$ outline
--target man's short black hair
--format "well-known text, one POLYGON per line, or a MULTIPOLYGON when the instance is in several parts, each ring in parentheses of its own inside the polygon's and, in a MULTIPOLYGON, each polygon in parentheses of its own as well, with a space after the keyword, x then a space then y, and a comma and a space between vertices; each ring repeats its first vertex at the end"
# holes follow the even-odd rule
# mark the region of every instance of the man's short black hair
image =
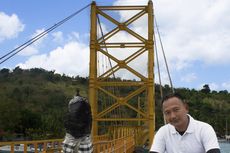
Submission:
POLYGON ((167 100, 171 98, 175 97, 179 99, 184 103, 184 99, 183 101, 184 98, 178 93, 171 93, 169 94, 164 97, 163 98, 161 102, 162 102, 162 104, 167 100))

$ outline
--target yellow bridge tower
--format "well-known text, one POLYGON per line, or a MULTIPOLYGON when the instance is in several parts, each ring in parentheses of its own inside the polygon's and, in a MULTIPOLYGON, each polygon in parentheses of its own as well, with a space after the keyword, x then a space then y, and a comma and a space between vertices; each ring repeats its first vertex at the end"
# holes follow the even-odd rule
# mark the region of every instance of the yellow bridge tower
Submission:
POLYGON ((132 128, 137 131, 136 134, 136 139, 140 140, 149 139, 150 144, 153 138, 155 129, 155 121, 154 78, 154 69, 153 26, 153 5, 151 0, 150 0, 146 6, 97 6, 95 2, 92 3, 91 8, 90 50, 90 62, 89 85, 89 100, 91 104, 93 117, 93 124, 92 135, 95 136, 113 132, 114 128, 132 128), (143 32, 133 28, 132 24, 138 24, 139 19, 141 21, 147 21, 145 30, 143 32), (125 14, 132 14, 132 16, 124 21, 119 20, 121 19, 115 19, 118 15, 112 16, 118 12, 125 14), (104 24, 109 24, 113 29, 108 29, 104 24), (130 79, 124 79, 125 76, 130 76, 130 79), (122 39, 124 35, 128 37, 126 39, 122 39))

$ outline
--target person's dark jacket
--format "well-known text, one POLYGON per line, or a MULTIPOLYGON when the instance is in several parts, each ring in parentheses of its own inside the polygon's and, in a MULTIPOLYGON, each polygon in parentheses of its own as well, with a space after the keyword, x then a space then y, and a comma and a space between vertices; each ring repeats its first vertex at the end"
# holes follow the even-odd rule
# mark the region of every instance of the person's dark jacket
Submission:
POLYGON ((66 129, 66 132, 70 134, 74 137, 77 138, 85 136, 90 134, 92 125, 92 117, 90 104, 84 99, 82 98, 78 98, 78 101, 73 102, 69 104, 69 110, 65 117, 64 121, 64 125, 66 129))

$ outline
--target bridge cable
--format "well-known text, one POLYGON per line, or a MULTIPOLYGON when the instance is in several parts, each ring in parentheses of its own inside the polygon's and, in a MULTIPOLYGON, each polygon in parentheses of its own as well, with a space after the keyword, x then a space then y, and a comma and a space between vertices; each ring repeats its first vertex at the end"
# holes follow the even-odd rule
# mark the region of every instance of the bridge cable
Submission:
POLYGON ((168 75, 171 87, 172 92, 174 93, 175 92, 173 86, 172 81, 169 70, 166 58, 164 50, 163 45, 160 34, 158 26, 156 19, 156 17, 154 17, 156 27, 159 39, 162 50, 163 55, 165 64, 166 66, 166 68, 168 75))
MULTIPOLYGON (((100 20, 98 13, 97 15, 97 19, 100 31, 101 36, 103 41, 103 43, 105 47, 105 50, 108 54, 108 50, 105 42, 104 35, 100 20)), ((106 109, 107 107, 107 103, 109 104, 108 106, 110 105, 112 100, 111 100, 112 98, 111 97, 107 95, 107 96, 108 97, 104 96, 106 98, 104 98, 104 102, 103 109, 106 109), (105 99, 109 99, 107 100, 105 100, 105 99)), ((105 70, 103 73, 106 71, 107 71, 107 63, 105 58, 103 58, 102 62, 106 62, 101 65, 103 66, 104 64, 106 65, 105 70)), ((112 64, 110 59, 111 58, 107 57, 109 61, 110 68, 112 68, 112 64)), ((114 95, 114 89, 113 89, 110 87, 109 86, 107 90, 111 91, 109 90, 111 90, 114 95)), ((108 125, 107 124, 107 122, 104 122, 104 126, 108 125)), ((113 74, 113 78, 115 79, 115 75, 116 74, 112 73, 113 74)), ((104 116, 107 118, 108 116, 109 115, 104 116)), ((104 56, 106 56, 105 54, 104 56)))
MULTIPOLYGON (((97 13, 97 17, 99 25, 99 26, 101 33, 104 45, 105 45, 105 49, 108 54, 108 51, 105 41, 103 32, 101 24, 100 19, 97 13)), ((111 68, 112 68, 112 65, 111 60, 108 56, 109 63, 111 68)), ((112 69, 113 75, 114 79, 115 77, 115 75, 112 69)))
MULTIPOLYGON (((157 66, 158 72, 159 81, 160 87, 159 85, 160 91, 161 99, 163 99, 163 90, 161 80, 161 73, 160 75, 161 71, 160 73, 159 61, 157 47, 156 41, 155 41, 154 45, 155 45, 156 58, 157 62, 157 66)), ((164 124, 166 124, 166 120, 163 112, 163 116, 164 124)), ((154 37, 154 41, 155 39, 156 40, 155 34, 154 32, 154 36, 153 34, 154 37)))
MULTIPOLYGON (((105 49, 108 54, 108 50, 105 42, 103 30, 101 24, 100 19, 97 13, 97 17, 100 30, 104 45, 105 45, 105 49)), ((119 91, 118 88, 114 87, 110 90, 112 90, 113 94, 117 95, 121 95, 116 91, 119 91)), ((119 106, 118 109, 111 111, 115 113, 115 114, 119 114, 121 118, 121 110, 119 106)), ((110 68, 112 68, 112 64, 111 59, 108 57, 110 68)), ((112 69, 112 74, 115 82, 116 77, 115 76, 114 70, 112 69)), ((117 120, 115 123, 117 127, 117 120)), ((123 125, 123 122, 122 123, 123 125)))
POLYGON ((61 25, 69 20, 85 9, 91 5, 91 3, 87 5, 74 13, 60 21, 44 31, 34 37, 21 45, 18 47, 14 49, 0 58, 0 60, 3 60, 0 63, 1 64, 3 63, 21 51, 41 38, 61 25))
MULTIPOLYGON (((163 97, 163 92, 161 78, 161 74, 159 64, 159 60, 157 46, 156 41, 155 41, 154 45, 155 47, 156 59, 157 63, 158 75, 160 87, 160 93, 162 99, 163 97)), ((154 36, 154 40, 156 40, 155 33, 154 32, 153 38, 154 36)))

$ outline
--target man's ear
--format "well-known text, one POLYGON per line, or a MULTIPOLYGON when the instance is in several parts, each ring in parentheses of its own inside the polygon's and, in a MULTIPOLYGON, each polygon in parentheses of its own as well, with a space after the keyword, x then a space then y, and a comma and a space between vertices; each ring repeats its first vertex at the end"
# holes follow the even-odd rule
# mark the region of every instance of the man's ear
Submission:
POLYGON ((188 113, 189 111, 189 106, 187 102, 184 102, 184 106, 186 109, 188 113))

